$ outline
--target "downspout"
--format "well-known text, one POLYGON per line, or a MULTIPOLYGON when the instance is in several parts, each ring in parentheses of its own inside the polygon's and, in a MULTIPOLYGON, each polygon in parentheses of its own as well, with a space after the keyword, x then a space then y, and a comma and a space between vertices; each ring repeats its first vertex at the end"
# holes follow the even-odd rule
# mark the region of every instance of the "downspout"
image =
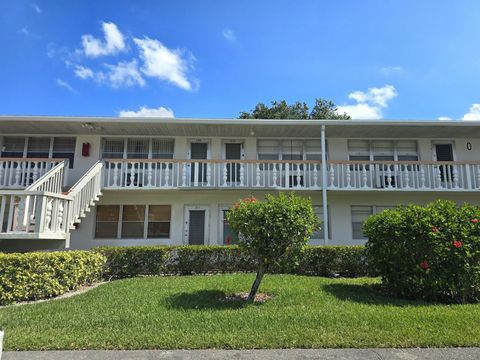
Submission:
POLYGON ((321 125, 321 158, 322 180, 322 198, 323 216, 323 220, 324 244, 327 245, 329 241, 328 236, 329 232, 328 225, 328 212, 327 186, 328 188, 327 179, 327 173, 326 152, 325 129, 325 125, 321 125))

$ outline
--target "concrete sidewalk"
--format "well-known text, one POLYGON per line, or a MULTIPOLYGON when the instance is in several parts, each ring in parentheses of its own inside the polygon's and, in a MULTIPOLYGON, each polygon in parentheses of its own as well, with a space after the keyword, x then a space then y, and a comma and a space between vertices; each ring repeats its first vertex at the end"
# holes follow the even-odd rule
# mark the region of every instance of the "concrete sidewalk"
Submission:
POLYGON ((249 359, 268 360, 302 359, 347 360, 455 360, 480 360, 480 348, 442 348, 440 349, 299 349, 265 350, 154 350, 114 351, 97 351, 93 350, 83 351, 56 351, 34 352, 7 352, 3 354, 2 360, 128 360, 154 360, 159 359, 178 360, 182 359, 193 360, 211 360, 226 359, 245 360, 249 359))

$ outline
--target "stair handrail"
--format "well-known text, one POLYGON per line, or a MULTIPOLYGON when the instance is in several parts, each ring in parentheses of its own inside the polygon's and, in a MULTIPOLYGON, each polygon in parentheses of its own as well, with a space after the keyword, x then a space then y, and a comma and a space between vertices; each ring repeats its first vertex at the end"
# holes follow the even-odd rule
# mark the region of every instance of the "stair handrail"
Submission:
POLYGON ((99 160, 71 187, 67 194, 72 200, 69 204, 68 219, 69 226, 73 226, 78 220, 81 215, 91 204, 91 203, 97 199, 101 192, 101 179, 103 164, 103 162, 99 160))
POLYGON ((55 193, 62 193, 62 188, 65 184, 67 177, 68 168, 69 160, 65 159, 53 167, 30 185, 25 188, 25 191, 45 191, 55 193))

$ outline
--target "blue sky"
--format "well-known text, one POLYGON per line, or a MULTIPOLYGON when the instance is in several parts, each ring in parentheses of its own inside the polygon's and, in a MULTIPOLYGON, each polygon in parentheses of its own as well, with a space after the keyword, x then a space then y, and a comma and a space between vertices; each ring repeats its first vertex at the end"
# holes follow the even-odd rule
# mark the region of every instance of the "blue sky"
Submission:
POLYGON ((236 117, 240 111, 250 109, 257 103, 280 99, 304 101, 311 105, 316 97, 333 100, 340 108, 358 118, 413 119, 435 119, 442 117, 457 119, 480 119, 480 48, 480 1, 356 0, 332 1, 141 1, 104 0, 100 1, 24 1, 0 0, 0 114, 23 115, 84 115, 113 116, 138 114, 183 117, 236 117))

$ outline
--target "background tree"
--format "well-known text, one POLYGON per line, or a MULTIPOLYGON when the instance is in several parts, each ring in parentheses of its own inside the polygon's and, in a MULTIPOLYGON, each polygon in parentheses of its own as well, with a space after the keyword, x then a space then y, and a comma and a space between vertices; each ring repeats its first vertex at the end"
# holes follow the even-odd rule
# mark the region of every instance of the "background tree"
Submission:
POLYGON ((347 120, 352 118, 346 113, 341 114, 337 112, 338 109, 332 101, 317 98, 311 111, 310 112, 307 103, 298 101, 290 105, 284 100, 278 101, 272 101, 270 107, 262 103, 258 103, 253 110, 241 112, 238 118, 245 119, 316 119, 347 120))
POLYGON ((320 228, 319 220, 314 212, 310 198, 288 195, 282 193, 277 196, 268 194, 265 201, 261 202, 252 197, 239 201, 227 214, 227 220, 234 231, 239 234, 239 245, 250 253, 258 262, 257 274, 248 297, 248 301, 253 302, 264 275, 271 265, 282 260, 295 261, 301 251, 307 244, 314 231, 320 228))

